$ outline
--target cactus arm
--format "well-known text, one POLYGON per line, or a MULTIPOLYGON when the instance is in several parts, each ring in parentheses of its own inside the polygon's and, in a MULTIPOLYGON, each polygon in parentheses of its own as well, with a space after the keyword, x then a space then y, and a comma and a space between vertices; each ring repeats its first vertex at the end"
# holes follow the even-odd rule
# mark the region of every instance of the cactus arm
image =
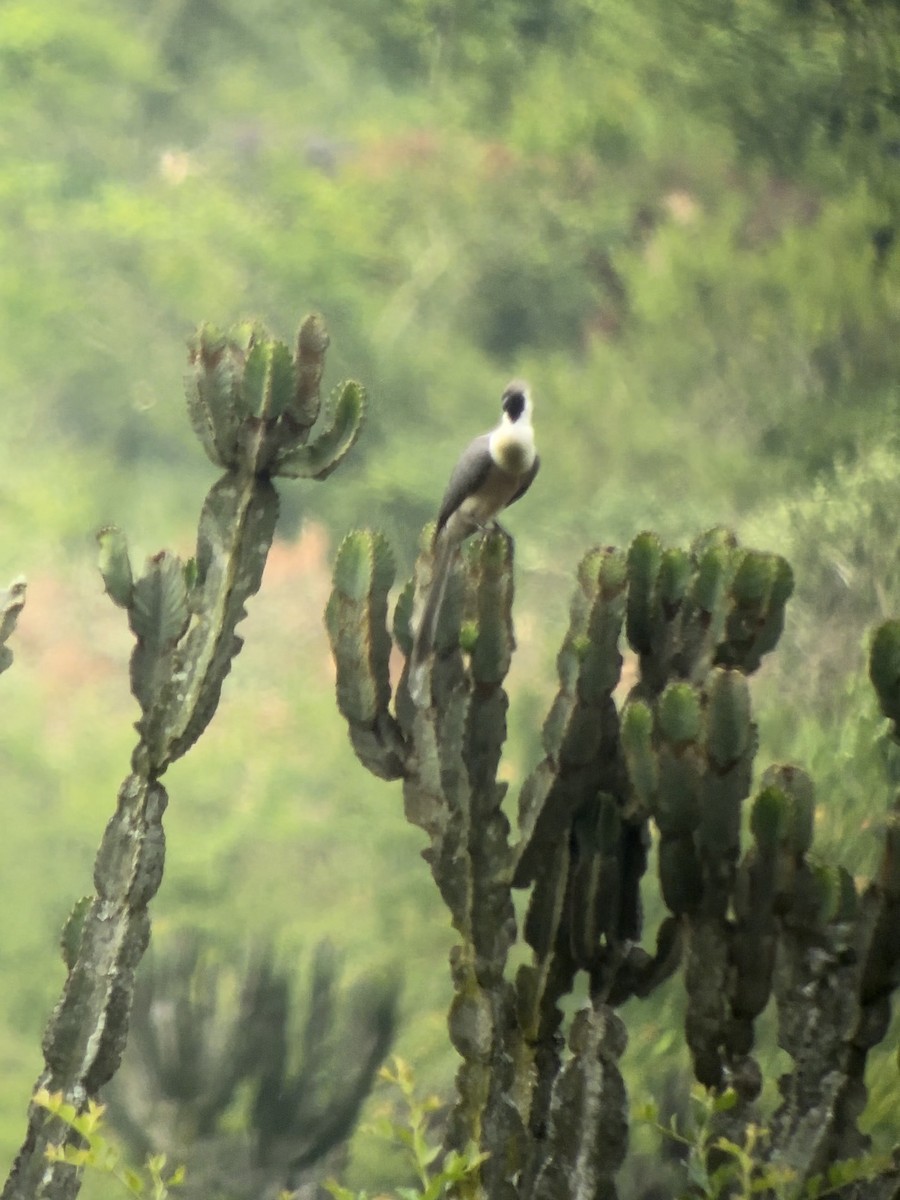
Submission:
POLYGON ((334 571, 334 586, 326 609, 325 623, 337 668, 337 697, 339 710, 347 721, 352 744, 363 765, 380 779, 399 779, 405 774, 408 748, 399 724, 390 712, 391 688, 389 672, 391 641, 386 627, 388 593, 394 578, 393 559, 386 541, 381 535, 360 531, 348 535, 339 549, 334 571))
POLYGON ((25 605, 26 584, 24 578, 19 577, 10 584, 9 588, 0 592, 0 672, 6 670, 12 662, 12 653, 6 643, 14 629, 19 615, 25 605))
MULTIPOLYGON (((169 799, 159 776, 198 739, 214 713, 224 680, 242 643, 234 630, 245 615, 245 601, 257 591, 277 518, 277 496, 268 476, 276 455, 302 442, 309 432, 299 424, 298 413, 311 414, 310 394, 319 385, 313 360, 293 362, 284 345, 268 338, 261 326, 247 324, 225 335, 203 326, 191 344, 192 377, 188 389, 189 418, 208 456, 226 472, 210 491, 199 519, 196 561, 186 564, 165 550, 151 559, 137 579, 133 577, 123 534, 111 527, 100 533, 100 566, 105 585, 114 603, 125 609, 136 642, 130 665, 132 689, 141 707, 137 747, 97 854, 94 871, 95 895, 81 905, 67 926, 64 950, 68 969, 65 985, 44 1037, 45 1066, 36 1086, 60 1093, 80 1110, 116 1072, 124 1048, 137 966, 150 938, 149 904, 162 881, 165 845, 162 819, 169 799)), ((32 1103, 25 1141, 2 1193, 3 1200, 68 1200, 77 1193, 81 1176, 70 1164, 48 1161, 44 1150, 69 1138, 70 1130, 32 1103)), ((333 456, 343 452, 361 414, 361 390, 348 384, 340 447, 331 446, 333 456)), ((314 473, 321 479, 337 461, 323 458, 314 473)))
POLYGON ((627 1041, 624 1023, 611 1009, 601 1006, 581 1011, 575 1016, 570 1036, 571 1057, 555 1081, 549 1112, 546 1155, 533 1187, 525 1193, 532 1200, 561 1200, 574 1195, 615 1198, 614 1176, 624 1160, 628 1143, 627 1100, 624 1082, 618 1064, 627 1041))
POLYGON ((273 469, 274 474, 290 478, 311 478, 322 480, 332 473, 340 464, 355 444, 360 432, 365 412, 365 393, 359 385, 353 382, 346 382, 335 395, 333 416, 325 429, 312 441, 300 446, 293 446, 276 457, 273 469))

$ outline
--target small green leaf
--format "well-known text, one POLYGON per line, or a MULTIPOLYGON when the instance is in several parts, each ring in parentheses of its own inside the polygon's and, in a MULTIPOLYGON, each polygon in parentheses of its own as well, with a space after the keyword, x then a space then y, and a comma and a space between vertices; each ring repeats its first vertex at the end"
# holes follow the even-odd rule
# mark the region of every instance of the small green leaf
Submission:
POLYGON ((121 1177, 124 1184, 133 1194, 138 1196, 142 1195, 145 1189, 144 1181, 141 1176, 136 1170, 127 1167, 123 1169, 121 1177))
POLYGON ((414 1146, 414 1142, 415 1134, 413 1130, 400 1126, 394 1125, 394 1138, 398 1144, 407 1149, 413 1150, 414 1146))
POLYGON ((648 1100, 634 1105, 632 1109, 633 1120, 640 1122, 655 1124, 659 1118, 659 1110, 657 1104, 652 1100, 648 1100))
POLYGON ((340 1185, 334 1179, 328 1179, 323 1185, 326 1191, 336 1200, 366 1200, 366 1193, 362 1192, 356 1193, 340 1185))
POLYGON ((440 1146, 436 1144, 433 1145, 423 1144, 417 1150, 417 1159, 421 1167, 427 1167, 437 1158, 440 1152, 440 1146))
POLYGON ((713 1096, 711 1104, 711 1111, 714 1113, 723 1113, 729 1111, 734 1108, 738 1101, 738 1094, 734 1088, 729 1088, 721 1093, 713 1096))
POLYGON ((70 1146, 66 1146, 63 1151, 63 1156, 62 1160, 69 1165, 80 1168, 91 1163, 91 1154, 89 1149, 80 1149, 70 1146))

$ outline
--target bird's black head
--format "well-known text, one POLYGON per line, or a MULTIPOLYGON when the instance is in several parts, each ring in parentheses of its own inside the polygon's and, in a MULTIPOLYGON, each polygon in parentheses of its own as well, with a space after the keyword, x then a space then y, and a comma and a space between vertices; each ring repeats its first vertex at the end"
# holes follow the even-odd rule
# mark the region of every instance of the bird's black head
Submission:
POLYGON ((520 419, 527 407, 528 402, 527 393, 527 385, 520 381, 512 381, 505 389, 502 396, 502 409, 512 423, 520 419))

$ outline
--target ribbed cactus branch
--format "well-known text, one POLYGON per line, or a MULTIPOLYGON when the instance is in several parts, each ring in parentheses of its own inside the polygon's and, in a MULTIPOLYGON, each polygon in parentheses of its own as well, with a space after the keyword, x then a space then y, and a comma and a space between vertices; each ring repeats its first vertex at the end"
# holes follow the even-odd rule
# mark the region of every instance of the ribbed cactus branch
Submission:
MULTIPOLYGON (((854 1045, 860 1024, 860 962, 852 952, 856 896, 846 908, 832 905, 832 883, 805 868, 797 880, 805 902, 780 921, 780 947, 775 974, 775 992, 778 1009, 779 1044, 793 1057, 792 1069, 778 1081, 783 1100, 772 1119, 772 1159, 797 1171, 799 1178, 810 1178, 838 1159, 858 1156, 868 1147, 868 1140, 858 1131, 857 1120, 865 1104, 866 1090, 862 1074, 869 1045, 854 1045)), ((871 923, 873 912, 862 914, 859 934, 871 923)))
MULTIPOLYGON (((450 1035, 463 1060, 447 1144, 459 1150, 471 1142, 489 1156, 462 1195, 517 1200, 616 1197, 614 1176, 627 1147, 625 1091, 618 1065, 626 1037, 614 1007, 659 988, 685 958, 686 1034, 697 1078, 712 1090, 734 1087, 737 1103, 716 1111, 714 1132, 743 1145, 762 1082, 753 1051, 755 1021, 775 993, 783 1045, 796 1062, 766 1154, 794 1166, 802 1183, 822 1164, 865 1145, 856 1128, 865 1051, 885 1033, 888 995, 895 983, 900 894, 900 807, 890 820, 881 877, 859 902, 848 874, 809 865, 815 801, 811 782, 798 768, 777 765, 764 773, 751 810, 752 845, 742 854, 742 808, 750 794, 757 740, 747 679, 777 642, 792 586, 791 568, 778 556, 744 549, 724 530, 699 536, 689 551, 667 548, 651 532, 639 535, 628 550, 592 549, 580 563, 567 632, 558 659, 559 688, 542 730, 543 756, 520 789, 516 841, 512 845, 497 774, 506 730, 507 699, 502 685, 512 651, 512 544, 499 533, 472 540, 451 572, 428 661, 412 695, 405 667, 391 708, 385 599, 393 576, 376 565, 387 553, 374 534, 351 534, 339 555, 327 621, 338 666, 338 699, 360 759, 378 775, 403 778, 406 813, 431 839, 425 854, 462 942, 451 955, 456 993, 450 1013, 450 1035), (671 914, 660 924, 652 951, 642 947, 642 892, 651 822, 657 828, 660 887, 671 914), (532 955, 507 982, 507 958, 516 935, 511 889, 530 887, 522 935, 532 955), (590 1005, 569 1024, 569 1055, 565 1052, 563 1000, 581 970, 587 975, 590 1005), (638 657, 638 677, 620 714, 616 693, 620 683, 623 633, 638 657), (838 1065, 814 1096, 813 1062, 820 1072, 824 1044, 838 1065), (843 993, 823 995, 815 1013, 801 1011, 801 998, 827 986, 843 993), (804 1110, 825 1120, 821 1137, 804 1110)), ((411 627, 433 573, 429 537, 424 537, 413 581, 400 593, 393 619, 393 641, 408 660, 411 627)), ((900 716, 900 635, 888 628, 874 642, 872 674, 887 714, 900 716)))
MULTIPOLYGON (((381 541, 373 534, 351 534, 340 550, 326 620, 337 665, 339 702, 361 761, 378 775, 403 775, 406 815, 427 832, 430 842, 425 854, 461 939, 452 963, 456 994, 450 1016, 450 1035, 463 1060, 458 1079, 458 1103, 450 1123, 448 1142, 462 1151, 471 1142, 490 1142, 496 1151, 481 1169, 491 1196, 510 1196, 510 1174, 524 1158, 524 1118, 509 1096, 516 1080, 510 1038, 516 1026, 514 988, 503 979, 506 956, 516 932, 509 880, 512 864, 508 821, 501 807, 506 787, 496 780, 506 729, 507 700, 502 685, 512 654, 512 547, 507 535, 497 532, 465 545, 449 584, 435 635, 435 658, 429 669, 425 695, 417 702, 409 695, 406 665, 391 714, 385 601, 392 574, 378 569, 381 541)), ((393 628, 401 648, 409 654, 413 598, 408 587, 400 598, 393 628)), ((419 579, 430 578, 428 551, 416 570, 419 579)))
MULTIPOLYGON (((896 798, 886 817, 881 863, 875 878, 859 896, 852 878, 842 867, 810 866, 804 857, 812 842, 813 799, 811 782, 801 773, 767 772, 762 781, 770 790, 779 789, 784 800, 780 809, 757 821, 757 840, 780 845, 781 868, 772 887, 779 913, 780 949, 774 978, 779 1022, 779 1043, 793 1058, 793 1068, 778 1082, 783 1100, 772 1121, 772 1160, 792 1167, 802 1179, 821 1172, 837 1159, 861 1154, 869 1145, 856 1124, 867 1100, 864 1076, 868 1052, 886 1036, 890 1020, 890 1005, 900 971, 900 803, 896 798)), ((896 741, 900 690, 900 621, 885 622, 873 637, 869 672, 885 715, 894 722, 893 737, 896 741)), ((854 1196, 895 1195, 895 1182, 877 1191, 873 1180, 854 1196)))
MULTIPOLYGON (((362 390, 355 384, 343 385, 331 423, 317 440, 308 441, 318 410, 318 388, 327 336, 317 319, 302 327, 297 357, 258 325, 244 324, 226 334, 202 326, 191 344, 192 376, 187 388, 190 420, 210 459, 227 470, 209 492, 199 518, 196 557, 185 563, 166 550, 152 557, 138 575, 133 571, 123 533, 111 526, 99 534, 101 575, 112 601, 126 610, 135 642, 130 664, 131 686, 141 710, 130 773, 119 791, 117 808, 104 833, 94 869, 95 896, 78 904, 63 936, 68 978, 44 1038, 45 1068, 36 1086, 64 1094, 65 1100, 80 1109, 116 1072, 125 1043, 132 1000, 134 971, 146 947, 150 929, 148 907, 162 880, 165 842, 162 821, 168 797, 158 778, 198 739, 216 710, 223 682, 242 643, 235 629, 246 614, 246 601, 258 590, 277 519, 278 501, 271 474, 327 476, 356 438, 363 411, 362 390), (307 454, 302 464, 291 456, 307 454)), ((27 1137, 3 1192, 3 1200, 64 1199, 76 1195, 81 1178, 73 1166, 46 1161, 46 1147, 65 1140, 69 1133, 42 1109, 32 1105, 27 1137)))
POLYGON ((590 552, 578 567, 578 585, 572 602, 570 624, 558 658, 560 688, 543 727, 544 758, 525 783, 519 801, 520 839, 515 881, 520 887, 530 882, 547 858, 546 850, 564 833, 583 804, 593 803, 600 790, 624 799, 626 783, 619 747, 618 712, 611 696, 618 683, 622 660, 618 646, 626 602, 625 558, 619 551, 599 550, 590 552))
POLYGON ((584 1010, 575 1017, 569 1039, 572 1056, 555 1081, 550 1105, 547 1140, 547 1152, 532 1189, 525 1193, 534 1200, 615 1200, 617 1194, 614 1177, 625 1158, 628 1141, 625 1087, 618 1064, 626 1045, 627 1037, 624 1024, 610 1009, 603 1006, 584 1010))
POLYGON ((324 368, 325 356, 330 340, 321 318, 311 313, 302 323, 297 336, 296 360, 296 375, 294 397, 288 410, 300 429, 309 429, 318 418, 320 407, 320 386, 324 368))
POLYGON ((731 608, 726 621, 725 637, 720 647, 717 661, 727 666, 737 666, 748 673, 757 670, 763 656, 775 647, 783 629, 785 605, 794 590, 793 574, 789 565, 782 557, 746 550, 737 567, 731 587, 731 608))
MULTIPOLYGON (((751 718, 747 676, 777 641, 793 582, 789 566, 778 556, 742 549, 728 532, 714 529, 696 540, 689 554, 664 550, 653 534, 640 534, 629 551, 628 637, 639 657, 640 675, 623 718, 623 745, 632 784, 632 809, 652 815, 660 834, 658 861, 662 895, 671 912, 688 925, 686 1034, 698 1080, 713 1088, 740 1078, 745 1098, 754 1098, 758 1072, 747 1056, 752 1046, 752 1027, 745 1018, 746 998, 732 995, 732 988, 748 988, 742 976, 735 984, 733 924, 730 915, 740 849, 741 807, 749 792, 758 736, 751 718)), ((771 947, 766 942, 760 960, 764 977, 771 978, 771 947)), ((767 1000, 770 982, 760 988, 767 1000)))
POLYGON ((260 324, 246 323, 224 333, 208 325, 201 326, 190 345, 193 373, 187 384, 188 407, 193 427, 215 465, 251 475, 324 478, 337 466, 355 442, 363 421, 365 396, 358 383, 344 383, 334 394, 330 419, 324 431, 310 442, 312 427, 319 416, 319 386, 328 338, 319 317, 308 317, 300 329, 295 356, 284 343, 272 340, 260 324))
MULTIPOLYGON (((780 1045, 791 1055, 794 1067, 779 1080, 782 1102, 772 1120, 772 1161, 792 1167, 802 1179, 822 1172, 838 1158, 858 1156, 868 1148, 868 1140, 858 1129, 857 1120, 867 1100, 864 1076, 868 1052, 886 1036, 890 1020, 890 1005, 900 971, 900 801, 896 797, 886 816, 881 864, 874 879, 859 896, 852 878, 842 867, 810 866, 804 858, 812 839, 812 785, 804 778, 767 777, 770 787, 781 787, 789 802, 785 812, 768 819, 781 835, 782 858, 790 870, 779 873, 780 949, 775 973, 780 1045)), ((900 692, 900 621, 891 620, 879 627, 871 644, 869 671, 885 716, 893 722, 892 737, 896 742, 900 692)), ((870 1180, 851 1194, 859 1197, 896 1196, 896 1173, 892 1182, 870 1180)))
MULTIPOLYGON (((163 786, 133 772, 119 790, 117 810, 106 829, 96 860, 94 879, 97 894, 87 902, 80 902, 67 925, 63 949, 69 969, 63 992, 46 1030, 43 1043, 45 1067, 34 1090, 63 1091, 68 1101, 80 1107, 94 1097, 118 1067, 126 1040, 135 968, 148 944, 150 932, 148 905, 161 882, 164 856, 162 818, 168 799, 163 786)), ((30 1108, 28 1133, 3 1191, 4 1200, 25 1200, 30 1197, 67 1198, 76 1196, 81 1179, 72 1167, 46 1161, 45 1147, 67 1141, 69 1130, 34 1104, 30 1108)))
POLYGON ((12 662, 12 652, 6 644, 15 627, 19 615, 25 603, 26 584, 24 579, 20 577, 13 581, 7 589, 0 591, 0 672, 6 670, 12 662))
POLYGON ((716 528, 696 539, 689 553, 679 550, 664 550, 654 533, 639 534, 628 552, 628 598, 626 627, 628 639, 640 660, 640 679, 634 697, 655 698, 672 678, 701 682, 712 664, 739 668, 748 674, 757 669, 763 655, 774 648, 783 627, 785 605, 793 590, 793 577, 788 563, 779 556, 740 548, 729 532, 716 528))
POLYGON ((501 807, 506 788, 495 778, 506 733, 507 696, 501 685, 511 658, 512 546, 507 536, 497 532, 467 546, 456 578, 448 589, 435 640, 439 658, 431 678, 432 704, 417 711, 414 726, 415 745, 421 747, 420 774, 408 775, 403 786, 408 815, 422 814, 432 843, 425 853, 462 942, 451 958, 456 993, 449 1018, 450 1038, 463 1060, 457 1079, 458 1102, 449 1127, 448 1144, 462 1151, 471 1141, 498 1148, 482 1169, 484 1185, 492 1195, 508 1195, 510 1165, 522 1160, 524 1136, 522 1116, 508 1098, 515 1081, 508 1038, 515 1025, 513 988, 503 979, 507 953, 515 937, 515 918, 508 878, 510 866, 509 825, 501 807), (466 646, 465 662, 452 641, 455 624, 457 642, 466 646), (466 620, 459 633, 460 615, 466 620))
POLYGON ((739 1070, 746 1079, 748 1067, 742 1060, 752 1046, 752 1032, 738 1031, 730 1003, 732 935, 729 913, 740 846, 741 804, 749 793, 756 734, 750 715, 747 681, 739 671, 713 668, 700 688, 684 682, 671 682, 659 696, 655 713, 641 700, 630 704, 624 723, 624 745, 638 804, 649 808, 659 831, 659 870, 662 895, 672 913, 687 920, 690 931, 686 969, 687 1000, 686 1033, 698 1079, 708 1086, 721 1086, 726 1065, 733 1077, 739 1070))
POLYGON ((352 448, 358 436, 365 410, 365 395, 362 388, 354 382, 347 382, 334 392, 330 405, 328 423, 324 430, 309 443, 294 447, 288 446, 277 454, 272 474, 288 478, 304 478, 325 479, 337 468, 352 448))
POLYGON ((399 724, 389 711, 392 692, 389 673, 390 639, 386 626, 388 593, 394 578, 393 557, 385 539, 379 534, 363 531, 349 534, 340 546, 334 570, 334 586, 326 611, 326 625, 337 667, 337 705, 347 721, 353 746, 362 763, 377 776, 388 780, 402 777, 408 752, 399 724))

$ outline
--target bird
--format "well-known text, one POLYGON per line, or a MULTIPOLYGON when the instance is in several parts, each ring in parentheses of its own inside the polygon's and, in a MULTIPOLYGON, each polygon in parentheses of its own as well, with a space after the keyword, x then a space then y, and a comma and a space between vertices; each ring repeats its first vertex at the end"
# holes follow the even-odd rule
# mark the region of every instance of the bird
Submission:
POLYGON ((437 624, 454 556, 461 542, 476 531, 497 523, 497 515, 521 498, 529 489, 539 471, 540 459, 535 446, 530 389, 525 381, 515 378, 503 389, 499 424, 491 431, 475 438, 463 452, 452 472, 439 511, 432 543, 433 563, 432 578, 422 614, 414 636, 411 661, 414 694, 421 691, 421 670, 433 648, 437 624))

